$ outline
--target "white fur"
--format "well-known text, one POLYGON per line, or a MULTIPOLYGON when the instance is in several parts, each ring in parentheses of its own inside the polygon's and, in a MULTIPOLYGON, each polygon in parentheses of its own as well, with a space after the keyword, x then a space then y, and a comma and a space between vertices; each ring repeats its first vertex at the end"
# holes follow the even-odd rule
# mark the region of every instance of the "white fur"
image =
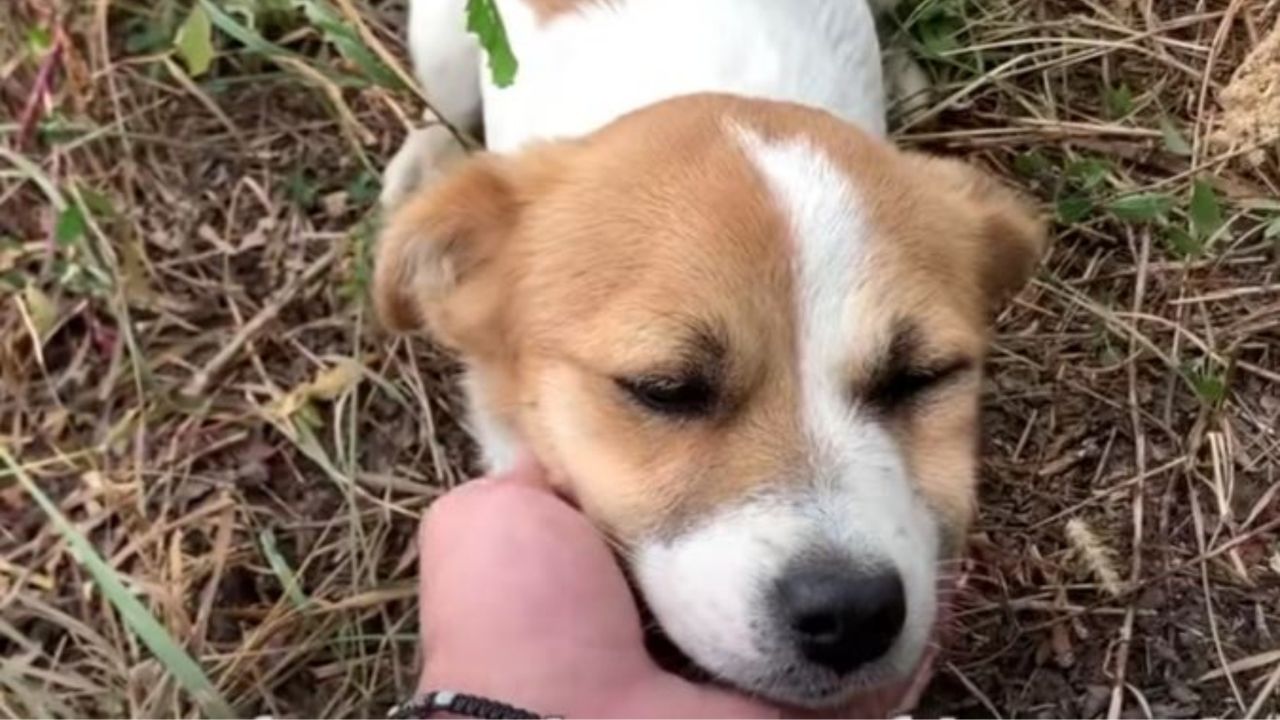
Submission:
POLYGON ((446 126, 438 123, 412 130, 385 170, 380 202, 384 208, 395 208, 419 188, 440 178, 458 161, 466 157, 465 150, 446 126))
POLYGON ((487 146, 498 152, 512 151, 532 140, 582 136, 629 112, 675 96, 707 91, 794 102, 819 107, 878 134, 884 134, 884 96, 878 43, 870 8, 861 0, 623 0, 593 4, 540 25, 523 0, 498 0, 519 68, 513 86, 496 89, 484 75, 483 100, 487 146))
POLYGON ((409 11, 408 46, 419 81, 432 107, 446 122, 467 130, 474 129, 481 117, 481 94, 479 80, 482 53, 476 37, 466 31, 466 0, 411 0, 409 11))
POLYGON ((856 343, 870 341, 854 334, 859 307, 851 299, 867 269, 861 258, 869 230, 858 194, 847 176, 817 149, 799 139, 767 142, 748 130, 734 129, 788 221, 795 247, 797 354, 809 461, 791 478, 778 478, 786 494, 764 496, 728 510, 675 539, 655 539, 640 546, 636 570, 645 595, 665 629, 694 660, 738 684, 800 703, 830 702, 881 679, 906 676, 920 659, 936 613, 935 571, 938 530, 932 514, 914 490, 892 437, 871 414, 859 411, 846 387, 850 354, 856 343), (768 593, 786 562, 821 548, 838 548, 859 567, 893 566, 902 577, 907 597, 907 615, 902 634, 887 656, 838 681, 829 671, 805 664, 785 640, 785 630, 769 619, 768 593), (785 666, 794 668, 784 684, 779 674, 785 666))

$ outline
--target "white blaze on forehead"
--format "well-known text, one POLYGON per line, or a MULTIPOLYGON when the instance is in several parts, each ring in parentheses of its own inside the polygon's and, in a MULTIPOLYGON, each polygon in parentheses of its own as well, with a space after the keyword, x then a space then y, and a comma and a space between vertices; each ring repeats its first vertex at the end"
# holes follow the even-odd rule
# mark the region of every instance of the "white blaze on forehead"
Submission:
POLYGON ((887 549, 877 536, 898 534, 918 506, 896 444, 875 415, 859 407, 851 386, 850 368, 856 351, 871 358, 884 351, 884 339, 858 317, 872 312, 859 290, 868 271, 867 254, 874 230, 865 203, 850 176, 821 149, 802 137, 769 140, 738 126, 734 130, 788 224, 792 242, 795 302, 796 352, 800 410, 812 472, 819 488, 855 500, 858 521, 852 531, 867 538, 883 554, 887 549))
POLYGON ((854 410, 846 383, 850 337, 854 323, 852 298, 862 276, 870 229, 862 204, 847 174, 822 151, 800 137, 768 142, 752 131, 735 127, 743 146, 788 221, 793 243, 797 322, 797 346, 801 400, 809 438, 820 456, 842 456, 854 410))

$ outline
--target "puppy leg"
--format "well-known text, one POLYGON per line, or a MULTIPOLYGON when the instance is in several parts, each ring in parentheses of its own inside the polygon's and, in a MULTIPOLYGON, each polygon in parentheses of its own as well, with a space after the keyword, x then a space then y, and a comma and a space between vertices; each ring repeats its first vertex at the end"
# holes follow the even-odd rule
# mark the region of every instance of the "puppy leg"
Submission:
POLYGON ((383 173, 380 201, 384 211, 392 211, 417 190, 430 184, 442 177, 454 164, 466 156, 466 151, 446 125, 435 123, 425 127, 411 130, 405 141, 385 169, 383 173))
POLYGON ((431 106, 446 122, 461 130, 472 131, 478 128, 481 118, 481 96, 480 73, 481 51, 477 38, 466 30, 466 0, 410 0, 408 43, 416 75, 431 106))
POLYGON ((909 48, 900 33, 889 31, 892 20, 888 17, 905 0, 867 0, 880 28, 886 97, 889 102, 892 115, 900 122, 908 121, 926 109, 932 100, 931 92, 932 87, 928 77, 921 66, 911 57, 909 48))
MULTIPOLYGON (((415 72, 431 107, 440 119, 463 131, 471 132, 479 127, 481 114, 480 49, 476 38, 466 31, 465 0, 412 0, 409 9, 408 44, 415 72)), ((455 161, 465 156, 465 151, 447 128, 438 122, 433 122, 424 127, 412 130, 384 171, 381 204, 388 211, 396 207, 413 191, 437 178, 455 161)))
POLYGON ((896 42, 885 50, 883 57, 884 61, 887 96, 894 114, 900 122, 909 121, 928 108, 932 100, 932 88, 929 78, 921 66, 911 57, 909 49, 902 42, 896 42))

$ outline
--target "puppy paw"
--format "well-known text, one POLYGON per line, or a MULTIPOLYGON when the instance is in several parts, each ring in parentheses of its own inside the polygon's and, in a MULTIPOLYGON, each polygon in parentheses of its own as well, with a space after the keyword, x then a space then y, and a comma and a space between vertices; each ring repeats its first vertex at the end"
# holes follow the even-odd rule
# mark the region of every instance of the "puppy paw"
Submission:
POLYGON ((885 51, 884 57, 887 92, 894 114, 899 122, 907 122, 917 117, 931 105, 933 99, 931 82, 922 67, 911 57, 906 47, 893 47, 885 51))
POLYGON ((466 156, 466 151, 446 126, 442 124, 435 124, 412 130, 383 173, 380 201, 384 211, 390 211, 399 206, 407 197, 441 177, 452 165, 466 156))

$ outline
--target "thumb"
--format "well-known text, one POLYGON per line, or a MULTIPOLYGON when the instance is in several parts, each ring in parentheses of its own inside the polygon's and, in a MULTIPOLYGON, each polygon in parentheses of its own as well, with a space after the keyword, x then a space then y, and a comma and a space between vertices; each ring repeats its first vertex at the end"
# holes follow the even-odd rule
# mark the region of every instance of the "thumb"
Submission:
POLYGON ((724 687, 692 682, 660 670, 655 666, 649 679, 638 684, 635 688, 618 699, 619 706, 614 710, 620 715, 647 717, 763 718, 777 718, 782 716, 781 710, 777 707, 724 687))
POLYGON ((550 489, 546 481, 546 471, 531 450, 521 448, 516 454, 512 461, 504 465, 502 469, 487 475, 485 479, 498 482, 506 482, 537 487, 543 489, 550 489))

